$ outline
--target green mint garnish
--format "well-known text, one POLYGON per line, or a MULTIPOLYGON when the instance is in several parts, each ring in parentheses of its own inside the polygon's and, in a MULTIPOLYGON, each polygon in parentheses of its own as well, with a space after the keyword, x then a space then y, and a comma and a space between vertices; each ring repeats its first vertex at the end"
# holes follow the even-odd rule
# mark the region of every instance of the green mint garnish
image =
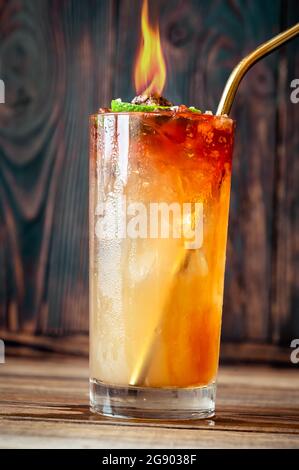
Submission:
MULTIPOLYGON (((120 101, 122 100, 120 99, 116 99, 111 101, 111 111, 114 112, 153 112, 159 110, 167 110, 171 111, 172 109, 171 107, 165 106, 161 106, 153 104, 152 105, 140 104, 134 104, 120 101)), ((194 107, 189 107, 188 110, 194 113, 202 114, 201 110, 198 109, 194 107)))
POLYGON ((189 107, 189 110, 192 112, 201 114, 202 112, 202 111, 192 106, 193 107, 189 107))
POLYGON ((112 112, 152 112, 156 110, 167 110, 171 109, 169 107, 154 105, 136 105, 131 103, 123 102, 117 99, 118 100, 112 100, 111 104, 111 108, 112 112))

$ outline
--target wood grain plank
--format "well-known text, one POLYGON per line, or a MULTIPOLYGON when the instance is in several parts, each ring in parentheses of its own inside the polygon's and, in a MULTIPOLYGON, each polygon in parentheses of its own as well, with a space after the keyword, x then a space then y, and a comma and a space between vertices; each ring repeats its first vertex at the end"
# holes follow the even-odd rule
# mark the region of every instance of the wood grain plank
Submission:
MULTIPOLYGON (((298 158, 299 146, 298 126, 299 120, 299 104, 292 103, 290 97, 292 89, 290 87, 292 80, 299 77, 299 57, 297 53, 299 46, 299 38, 295 40, 282 50, 280 54, 281 66, 279 70, 279 92, 277 132, 276 179, 275 183, 276 187, 274 200, 275 210, 273 252, 273 280, 271 322, 271 335, 273 343, 289 345, 293 338, 299 338, 299 213, 298 206, 299 168, 298 158)), ((290 1, 282 16, 282 27, 286 28, 299 21, 299 6, 297 1, 290 1)))
POLYGON ((117 427, 112 430, 110 426, 93 427, 89 425, 75 424, 47 423, 39 423, 32 421, 20 423, 19 434, 15 435, 15 424, 5 420, 5 429, 1 437, 0 448, 22 449, 39 448, 67 448, 76 449, 84 448, 101 449, 126 448, 130 449, 181 448, 192 449, 243 448, 247 449, 258 448, 272 448, 287 449, 298 448, 298 436, 289 434, 283 436, 269 433, 265 434, 252 432, 233 432, 221 431, 212 433, 208 430, 164 429, 153 430, 149 429, 136 430, 128 427, 125 433, 123 427, 117 427), (43 435, 40 434, 41 425, 43 429, 43 435))
MULTIPOLYGON (((270 305, 269 296, 271 285, 271 250, 273 210, 272 201, 274 188, 273 179, 275 147, 276 115, 276 85, 277 53, 255 65, 244 80, 237 95, 233 113, 237 123, 235 158, 234 164, 227 262, 226 291, 224 302, 224 338, 231 339, 263 342, 268 340, 269 312, 270 305)), ((240 57, 244 56, 258 45, 279 31, 279 2, 246 2, 246 8, 238 10, 242 20, 243 32, 240 39, 241 44, 240 57)))
POLYGON ((138 433, 133 429, 126 429, 125 434, 122 427, 112 430, 108 427, 94 428, 80 424, 67 424, 62 427, 60 423, 42 423, 44 434, 40 435, 40 424, 31 421, 20 424, 19 435, 14 434, 14 425, 5 421, 6 429, 1 437, 0 448, 23 449, 34 449, 38 448, 47 449, 67 448, 76 449, 80 448, 101 449, 112 449, 116 448, 127 449, 156 449, 163 448, 170 449, 181 448, 192 449, 243 448, 247 449, 258 448, 265 448, 294 449, 298 448, 298 437, 291 434, 283 436, 250 432, 246 433, 232 432, 226 432, 212 433, 204 430, 196 431, 176 430, 178 429, 166 430, 160 429, 155 432, 145 429, 138 433))
POLYGON ((221 367, 219 375, 217 413, 215 418, 208 420, 177 422, 162 422, 108 419, 90 413, 88 407, 88 369, 86 360, 63 357, 45 363, 44 359, 10 359, 0 370, 0 447, 22 448, 39 447, 105 448, 165 447, 208 448, 221 447, 299 447, 299 378, 296 370, 281 370, 262 367, 221 367))
POLYGON ((111 97, 112 58, 115 29, 113 25, 115 1, 98 2, 94 0, 88 2, 47 0, 17 1, 1 1, 4 22, 1 21, 1 68, 4 72, 3 78, 7 84, 7 103, 0 108, 0 154, 1 158, 0 187, 1 204, 0 239, 1 281, 0 326, 11 331, 21 331, 28 334, 45 333, 65 334, 71 331, 88 331, 88 321, 87 265, 88 257, 87 194, 88 154, 88 115, 96 111, 100 103, 107 103, 111 97))
POLYGON ((56 141, 57 148, 63 153, 63 170, 60 175, 60 180, 56 201, 54 225, 51 230, 51 250, 49 254, 48 267, 47 291, 45 297, 45 304, 49 311, 49 315, 45 331, 60 334, 87 331, 88 327, 88 197, 88 115, 96 111, 100 103, 107 103, 111 95, 112 56, 114 45, 114 2, 86 2, 71 1, 64 4, 57 3, 59 9, 52 19, 52 28, 58 36, 56 48, 62 73, 65 90, 64 103, 61 119, 63 127, 63 138, 56 141), (60 54, 61 40, 63 41, 62 58, 60 54))

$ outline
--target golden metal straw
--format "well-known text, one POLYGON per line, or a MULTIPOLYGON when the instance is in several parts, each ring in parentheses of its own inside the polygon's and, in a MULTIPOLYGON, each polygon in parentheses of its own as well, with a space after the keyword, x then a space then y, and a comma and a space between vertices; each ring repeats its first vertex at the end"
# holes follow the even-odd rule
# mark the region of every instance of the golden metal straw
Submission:
POLYGON ((224 89, 217 111, 217 115, 229 114, 239 85, 244 76, 247 72, 255 63, 269 54, 299 34, 299 22, 297 24, 261 45, 246 57, 235 67, 228 80, 224 89))
MULTIPOLYGON (((228 80, 224 89, 217 111, 217 115, 229 114, 238 88, 241 81, 249 69, 258 61, 299 34, 299 22, 297 24, 266 42, 261 45, 246 57, 235 67, 228 80)), ((145 340, 143 349, 140 353, 138 360, 133 370, 130 380, 130 385, 135 386, 140 386, 145 385, 145 381, 148 373, 158 337, 158 332, 161 320, 160 318, 157 326, 149 335, 145 340)), ((181 249, 171 269, 171 277, 175 277, 179 274, 183 267, 187 265, 190 254, 190 249, 187 253, 185 249, 181 249)), ((167 305, 168 295, 165 299, 165 306, 167 305)), ((170 294, 173 291, 171 287, 170 294)))

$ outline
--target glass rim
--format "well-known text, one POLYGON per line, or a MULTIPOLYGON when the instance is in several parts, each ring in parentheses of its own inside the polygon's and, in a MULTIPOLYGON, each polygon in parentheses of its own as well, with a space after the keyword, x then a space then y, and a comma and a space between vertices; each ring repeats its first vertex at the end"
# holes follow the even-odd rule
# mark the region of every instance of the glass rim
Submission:
POLYGON ((223 119, 231 121, 236 124, 236 120, 227 115, 221 115, 200 113, 190 112, 186 112, 176 113, 172 111, 149 112, 139 111, 134 111, 114 112, 112 111, 110 112, 94 113, 89 115, 89 119, 93 119, 99 116, 137 116, 142 117, 140 116, 147 117, 167 117, 165 116, 172 117, 179 117, 183 118, 188 119, 190 114, 190 119, 199 119, 204 118, 213 119, 223 119))

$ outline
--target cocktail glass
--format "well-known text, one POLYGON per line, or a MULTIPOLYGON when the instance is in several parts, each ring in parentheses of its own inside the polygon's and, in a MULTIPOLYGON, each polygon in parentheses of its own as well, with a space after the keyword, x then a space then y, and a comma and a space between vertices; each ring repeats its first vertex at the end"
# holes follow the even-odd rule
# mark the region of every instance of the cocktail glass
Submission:
POLYGON ((91 139, 90 170, 90 364, 91 372, 90 389, 92 410, 108 416, 176 419, 208 417, 214 415, 217 370, 218 365, 231 176, 234 123, 229 117, 189 112, 167 112, 156 113, 105 113, 92 116, 90 121, 91 139))

